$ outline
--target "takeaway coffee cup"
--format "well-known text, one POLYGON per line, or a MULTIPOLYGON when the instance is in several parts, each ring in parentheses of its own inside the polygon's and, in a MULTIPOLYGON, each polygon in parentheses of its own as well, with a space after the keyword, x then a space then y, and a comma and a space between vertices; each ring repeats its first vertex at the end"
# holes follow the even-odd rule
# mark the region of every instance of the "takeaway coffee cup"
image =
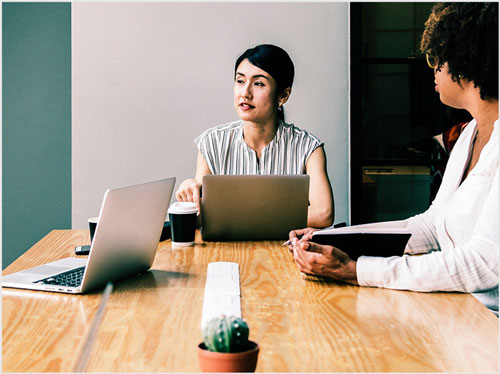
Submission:
POLYGON ((194 244, 195 230, 196 228, 197 208, 195 204, 191 202, 175 202, 170 207, 168 211, 171 231, 172 246, 181 247, 190 246, 194 244))
POLYGON ((93 239, 97 225, 98 219, 100 217, 93 217, 88 219, 90 234, 91 243, 93 240, 93 239))

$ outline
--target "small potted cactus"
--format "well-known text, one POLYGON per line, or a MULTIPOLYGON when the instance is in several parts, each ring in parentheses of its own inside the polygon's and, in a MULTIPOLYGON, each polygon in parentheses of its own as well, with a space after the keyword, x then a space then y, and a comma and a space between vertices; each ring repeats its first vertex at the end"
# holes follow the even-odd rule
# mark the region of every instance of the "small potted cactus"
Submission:
POLYGON ((248 340, 249 330, 247 323, 240 318, 232 316, 226 316, 222 315, 211 320, 202 328, 203 338, 203 342, 198 345, 198 354, 200 366, 203 372, 254 372, 256 367, 259 348, 257 343, 248 340))

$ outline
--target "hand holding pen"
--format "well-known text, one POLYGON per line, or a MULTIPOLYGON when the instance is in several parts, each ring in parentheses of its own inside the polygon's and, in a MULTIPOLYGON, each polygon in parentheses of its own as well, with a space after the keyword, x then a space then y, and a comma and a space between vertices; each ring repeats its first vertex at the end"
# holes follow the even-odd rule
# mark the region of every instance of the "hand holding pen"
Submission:
MULTIPOLYGON (((294 230, 290 231, 289 236, 289 240, 281 244, 284 245, 288 245, 291 252, 293 249, 292 243, 294 238, 296 238, 300 240, 305 236, 306 236, 306 240, 310 240, 312 238, 312 234, 314 231, 318 231, 321 229, 317 229, 309 227, 307 228, 294 230)), ((346 223, 345 222, 341 222, 341 223, 336 224, 332 227, 336 228, 345 227, 346 223)))
POLYGON ((298 240, 304 239, 309 240, 312 238, 312 233, 315 231, 319 231, 319 229, 312 228, 308 227, 308 228, 294 230, 290 231, 289 236, 289 240, 282 244, 284 245, 288 245, 290 251, 294 250, 293 249, 292 243, 295 238, 298 240))

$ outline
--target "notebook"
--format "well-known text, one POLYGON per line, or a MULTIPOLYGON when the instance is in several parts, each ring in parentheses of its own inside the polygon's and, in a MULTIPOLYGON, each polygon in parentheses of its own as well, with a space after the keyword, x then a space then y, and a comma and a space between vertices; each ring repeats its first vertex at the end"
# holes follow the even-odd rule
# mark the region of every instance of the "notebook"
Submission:
POLYGON ((290 230, 306 227, 307 221, 309 186, 309 175, 205 175, 202 182, 202 200, 201 207, 202 225, 201 229, 202 239, 208 241, 277 240, 287 239, 290 230))
POLYGON ((405 220, 357 225, 339 228, 328 228, 314 232, 311 241, 321 244, 325 244, 335 246, 348 254, 352 260, 356 260, 361 256, 376 256, 380 257, 401 256, 404 254, 405 248, 408 241, 411 236, 411 232, 408 228, 405 220))
POLYGON ((175 177, 166 179, 107 190, 104 197, 96 230, 88 258, 66 258, 2 277, 2 287, 6 287, 69 293, 84 293, 90 290, 104 285, 110 281, 115 281, 149 269, 153 263, 175 182, 175 177), (60 285, 59 278, 66 278, 66 285, 60 285), (81 277, 80 281, 73 279, 81 277))

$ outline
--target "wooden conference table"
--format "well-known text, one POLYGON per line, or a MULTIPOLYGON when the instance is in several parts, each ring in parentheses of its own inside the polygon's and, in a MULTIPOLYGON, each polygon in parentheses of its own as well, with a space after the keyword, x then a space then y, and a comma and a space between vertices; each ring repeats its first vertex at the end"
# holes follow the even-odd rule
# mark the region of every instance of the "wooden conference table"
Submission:
MULTIPOLYGON (((237 262, 240 267, 242 315, 250 326, 250 338, 261 345, 257 368, 261 372, 498 372, 498 319, 470 295, 438 293, 428 294, 351 286, 304 276, 297 270, 292 256, 280 242, 203 242, 197 232, 195 246, 184 249, 171 249, 170 240, 160 243, 152 270, 116 284, 107 304, 91 353, 87 371, 95 372, 200 372, 196 348, 201 339, 200 325, 207 263, 215 261, 237 262)), ((72 372, 102 297, 102 288, 86 295, 71 295, 17 290, 4 288, 2 310, 3 327, 2 372, 72 372)), ((88 230, 57 230, 51 232, 2 272, 7 274, 74 254, 74 246, 89 243, 88 230)))

